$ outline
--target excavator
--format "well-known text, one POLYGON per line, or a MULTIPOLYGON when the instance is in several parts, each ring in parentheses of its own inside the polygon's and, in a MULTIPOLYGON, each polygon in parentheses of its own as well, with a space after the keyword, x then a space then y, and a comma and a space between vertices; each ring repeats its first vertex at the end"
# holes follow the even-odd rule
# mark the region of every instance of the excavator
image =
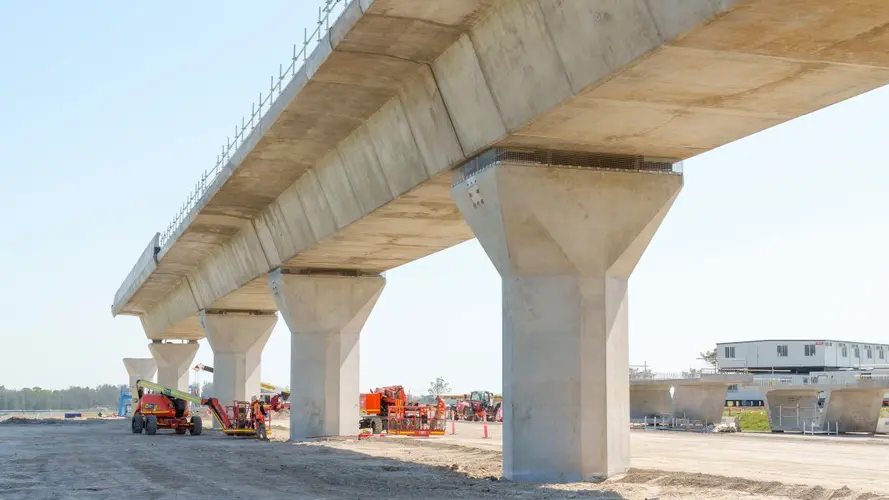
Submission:
MULTIPOLYGON (((289 411, 291 406, 289 401, 290 391, 266 382, 260 382, 261 389, 267 391, 272 394, 262 394, 258 396, 262 399, 267 410, 278 412, 285 410, 289 411)), ((199 363, 193 369, 195 372, 202 371, 213 373, 214 371, 213 367, 199 363)))
POLYGON ((132 432, 138 434, 144 432, 150 436, 156 434, 158 429, 171 429, 177 434, 184 434, 189 431, 194 436, 202 434, 203 423, 200 416, 191 414, 188 407, 188 402, 209 408, 224 434, 240 436, 257 436, 270 433, 271 417, 254 419, 250 412, 250 403, 245 401, 235 401, 230 407, 223 407, 216 398, 201 398, 184 391, 167 388, 146 380, 138 380, 136 384, 138 398, 138 402, 133 413, 131 424, 132 432))

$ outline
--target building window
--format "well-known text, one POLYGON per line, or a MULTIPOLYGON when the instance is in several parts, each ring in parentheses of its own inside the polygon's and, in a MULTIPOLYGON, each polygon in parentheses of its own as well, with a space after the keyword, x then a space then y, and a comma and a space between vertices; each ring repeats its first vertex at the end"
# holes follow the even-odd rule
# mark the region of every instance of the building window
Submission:
POLYGON ((780 357, 787 357, 788 355, 788 346, 786 345, 777 345, 777 355, 780 357))
POLYGON ((807 344, 804 346, 805 356, 815 356, 815 348, 816 348, 815 344, 807 344))
POLYGON ((854 353, 854 357, 860 359, 860 350, 859 346, 855 345, 853 347, 854 353))
POLYGON ((732 384, 728 386, 728 391, 731 392, 737 392, 739 389, 739 384, 732 384))
POLYGON ((736 347, 733 346, 729 347, 725 347, 724 350, 724 357, 727 358, 735 358, 735 348, 736 347))
POLYGON ((871 359, 873 358, 872 347, 870 346, 866 346, 865 350, 867 359, 871 359))
POLYGON ((878 356, 881 360, 885 359, 885 349, 883 346, 879 346, 881 347, 878 347, 878 356))
POLYGON ((848 352, 846 344, 840 344, 841 348, 841 355, 843 358, 848 357, 848 352))

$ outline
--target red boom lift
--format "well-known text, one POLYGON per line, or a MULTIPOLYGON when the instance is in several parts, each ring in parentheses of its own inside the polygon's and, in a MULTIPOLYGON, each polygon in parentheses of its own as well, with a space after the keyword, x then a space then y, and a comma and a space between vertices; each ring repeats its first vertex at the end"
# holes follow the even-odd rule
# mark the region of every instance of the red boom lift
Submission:
POLYGON ((144 430, 146 434, 153 435, 160 429, 173 429, 177 435, 189 432, 193 435, 201 435, 203 426, 201 417, 190 413, 187 402, 208 407, 225 435, 257 436, 268 432, 271 423, 270 416, 254 418, 250 411, 250 403, 245 401, 235 401, 232 406, 224 408, 216 398, 201 398, 185 392, 167 388, 146 380, 139 380, 136 385, 139 399, 133 415, 131 425, 133 433, 140 433, 144 430))

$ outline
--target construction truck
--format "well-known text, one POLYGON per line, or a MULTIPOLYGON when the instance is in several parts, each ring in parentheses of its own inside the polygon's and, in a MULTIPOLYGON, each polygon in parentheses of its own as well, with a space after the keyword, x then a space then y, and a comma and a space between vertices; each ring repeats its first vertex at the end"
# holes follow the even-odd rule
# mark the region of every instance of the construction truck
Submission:
POLYGON ((407 406, 407 395, 402 385, 399 385, 376 388, 367 393, 360 394, 360 412, 359 429, 371 428, 373 434, 377 434, 388 430, 388 417, 390 408, 407 406))
POLYGON ((485 419, 488 421, 497 421, 502 422, 502 396, 494 394, 488 391, 473 391, 469 394, 440 395, 444 399, 456 399, 457 403, 454 407, 455 418, 470 421, 479 421, 485 419))
MULTIPOLYGON (((278 412, 285 410, 289 411, 291 406, 289 401, 290 391, 266 382, 260 382, 261 390, 268 392, 258 395, 267 410, 278 412)), ((214 371, 213 367, 198 363, 193 369, 195 372, 202 371, 213 373, 214 371)))
POLYGON ((231 406, 223 407, 216 398, 202 398, 183 391, 167 388, 146 380, 140 380, 136 383, 138 400, 131 421, 132 432, 138 434, 144 432, 149 435, 155 435, 158 429, 170 429, 180 435, 189 432, 194 436, 202 433, 203 423, 200 416, 191 414, 188 403, 209 408, 225 435, 258 436, 270 433, 271 419, 270 415, 263 416, 251 415, 250 402, 244 401, 234 401, 231 406))
POLYGON ((367 393, 360 394, 360 411, 359 428, 362 432, 359 438, 365 435, 385 433, 409 436, 426 436, 445 435, 446 416, 444 411, 433 405, 421 405, 417 402, 409 402, 403 386, 397 385, 377 388, 367 393))

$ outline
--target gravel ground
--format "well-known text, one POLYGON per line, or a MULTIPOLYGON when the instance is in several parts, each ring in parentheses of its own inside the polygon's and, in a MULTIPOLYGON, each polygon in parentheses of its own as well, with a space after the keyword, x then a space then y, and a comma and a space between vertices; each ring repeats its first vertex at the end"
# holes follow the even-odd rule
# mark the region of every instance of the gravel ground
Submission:
MULTIPOLYGON (((199 437, 164 434, 153 436, 130 434, 127 420, 89 420, 62 422, 8 420, 0 425, 0 499, 57 499, 130 498, 175 499, 189 494, 203 498, 279 498, 299 499, 356 498, 416 499, 495 498, 672 499, 725 500, 729 499, 772 500, 791 498, 802 500, 883 498, 875 494, 864 494, 857 485, 832 488, 812 484, 795 486, 776 481, 731 478, 680 471, 640 469, 600 484, 580 483, 564 485, 517 484, 500 480, 500 451, 494 446, 496 426, 490 426, 491 438, 486 441, 472 434, 481 428, 468 423, 459 426, 457 435, 442 439, 380 438, 359 441, 355 438, 300 444, 285 443, 287 428, 275 428, 275 442, 265 444, 256 440, 231 438, 210 431, 199 437), (480 440, 489 448, 474 446, 471 440, 480 440)), ((792 462, 785 465, 787 482, 795 482, 794 477, 805 477, 807 464, 792 462)), ((685 447, 688 436, 657 433, 657 439, 667 439, 665 448, 685 447)), ((773 442, 788 443, 763 439, 755 442, 767 451, 773 442)), ((831 462, 833 457, 828 450, 820 457, 822 462, 831 462)), ((694 436, 698 439, 722 439, 722 436, 694 436)), ((718 450, 712 440, 701 446, 718 450)), ((859 444, 862 449, 885 447, 859 444)), ((694 452, 686 460, 694 461, 694 452)))

